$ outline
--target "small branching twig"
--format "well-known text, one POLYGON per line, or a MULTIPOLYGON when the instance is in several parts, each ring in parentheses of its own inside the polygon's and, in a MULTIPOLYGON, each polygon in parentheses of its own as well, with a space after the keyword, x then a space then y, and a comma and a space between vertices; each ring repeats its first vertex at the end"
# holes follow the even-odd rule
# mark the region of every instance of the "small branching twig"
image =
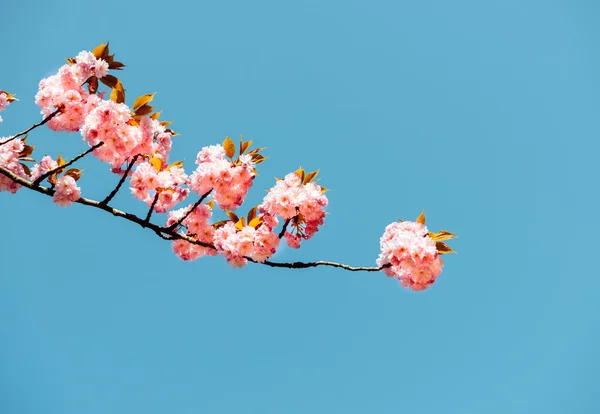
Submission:
POLYGON ((33 125, 27 129, 21 132, 20 132, 13 136, 3 141, 0 141, 0 146, 12 141, 13 140, 21 136, 27 135, 28 133, 37 128, 45 124, 61 112, 63 108, 63 106, 61 106, 58 108, 53 112, 47 116, 41 121, 38 123, 33 125))
POLYGON ((134 165, 137 160, 141 155, 142 154, 136 154, 132 159, 125 171, 123 175, 119 181, 117 185, 105 199, 101 201, 101 204, 106 205, 114 198, 127 178, 134 165))
POLYGON ((287 229, 287 227, 292 219, 290 218, 288 219, 286 219, 282 228, 278 236, 280 240, 285 234, 287 229))
POLYGON ((157 190, 154 198, 152 202, 146 217, 144 221, 147 225, 149 223, 155 206, 158 201, 160 193, 157 190))
POLYGON ((44 180, 52 175, 58 171, 66 169, 68 167, 94 150, 105 144, 100 142, 82 153, 78 155, 63 165, 53 169, 43 174, 34 181, 32 185, 37 186, 44 180))
POLYGON ((167 228, 171 231, 175 229, 180 225, 181 225, 186 218, 203 202, 206 197, 211 193, 212 189, 202 195, 200 199, 187 211, 185 215, 176 222, 167 228))

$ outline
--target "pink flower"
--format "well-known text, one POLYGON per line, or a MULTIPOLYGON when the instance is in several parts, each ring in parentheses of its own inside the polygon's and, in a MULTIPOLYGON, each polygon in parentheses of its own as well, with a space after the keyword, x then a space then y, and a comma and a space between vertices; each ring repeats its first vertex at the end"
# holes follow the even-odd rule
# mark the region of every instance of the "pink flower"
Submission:
MULTIPOLYGON (((211 210, 206 204, 201 204, 194 209, 185 219, 181 224, 186 231, 179 234, 184 234, 197 240, 205 243, 212 244, 214 236, 214 229, 212 225, 207 222, 212 214, 211 210)), ((216 255, 217 251, 212 248, 193 244, 183 240, 177 240, 173 242, 173 249, 176 254, 184 260, 194 260, 204 255, 216 255)), ((167 227, 174 225, 185 216, 191 210, 192 204, 188 207, 168 212, 167 227)))
POLYGON ((132 117, 128 106, 124 104, 111 101, 101 100, 91 109, 85 118, 81 131, 83 138, 91 147, 101 142, 105 144, 92 153, 102 161, 110 163, 113 170, 118 170, 123 164, 128 159, 139 153, 137 149, 143 142, 143 134, 141 129, 137 126, 128 124, 132 117))
POLYGON ((189 195, 189 190, 179 186, 186 182, 187 178, 182 168, 176 166, 168 167, 163 164, 161 171, 157 171, 157 167, 145 161, 138 165, 131 177, 130 183, 132 192, 136 198, 144 200, 149 207, 154 203, 154 210, 160 213, 164 213, 178 203, 184 200, 189 195), (153 202, 158 193, 158 198, 156 203, 153 202))
POLYGON ((0 94, 0 111, 3 110, 5 110, 7 106, 9 103, 8 96, 6 93, 2 92, 0 94))
MULTIPOLYGON (((20 139, 15 139, 0 146, 0 166, 8 170, 18 176, 25 179, 29 179, 29 176, 23 166, 20 162, 19 157, 24 148, 24 142, 20 139)), ((6 191, 14 194, 21 186, 13 181, 9 178, 3 175, 0 175, 0 191, 6 191)), ((5 139, 1 139, 0 142, 1 142, 5 139)))
POLYGON ((79 130, 90 110, 102 99, 96 95, 91 95, 81 86, 87 78, 84 79, 85 73, 80 73, 82 69, 77 65, 63 65, 57 74, 44 79, 39 83, 39 90, 35 98, 36 104, 41 108, 43 116, 48 116, 58 108, 62 108, 60 113, 47 122, 48 127, 56 131, 62 131, 73 132, 79 130))
POLYGON ((291 248, 299 248, 301 239, 308 240, 318 231, 319 226, 323 224, 325 215, 324 207, 328 205, 328 199, 322 192, 321 187, 312 182, 304 184, 297 173, 289 173, 282 180, 278 180, 275 186, 271 188, 259 207, 259 211, 273 215, 277 215, 287 220, 291 220, 290 224, 295 228, 295 236, 288 232, 285 236, 285 240, 291 248))
POLYGON ((224 148, 220 145, 213 145, 204 148, 198 153, 196 161, 198 167, 190 176, 187 183, 191 190, 196 193, 202 195, 212 190, 214 191, 213 198, 220 208, 228 210, 233 210, 240 206, 243 202, 255 176, 254 171, 254 164, 251 162, 247 162, 237 165, 226 159, 226 154, 224 148))
POLYGON ((70 176, 63 176, 58 178, 57 182, 55 186, 55 192, 53 196, 53 201, 59 206, 63 207, 70 206, 71 204, 79 199, 81 195, 80 188, 78 187, 74 178, 70 176))
POLYGON ((51 156, 45 155, 38 164, 35 164, 32 169, 31 176, 31 180, 34 181, 44 174, 57 168, 58 166, 57 161, 53 160, 51 156))
POLYGON ((295 235, 287 231, 284 235, 286 241, 289 247, 294 248, 296 249, 300 247, 300 243, 301 239, 300 235, 296 234, 295 235))
MULTIPOLYGON (((8 95, 4 92, 0 92, 0 111, 5 110, 8 105, 11 101, 9 100, 8 95)), ((0 122, 2 122, 2 117, 0 117, 0 122)))
POLYGON ((240 229, 235 226, 233 222, 229 221, 223 226, 214 231, 214 244, 218 252, 224 256, 229 264, 235 267, 241 267, 247 265, 247 258, 251 258, 256 261, 263 262, 275 253, 280 241, 278 236, 270 225, 278 222, 263 216, 261 224, 255 228, 250 226, 245 226, 240 229))
POLYGON ((443 262, 438 253, 435 242, 428 234, 428 230, 425 225, 414 222, 396 222, 387 226, 380 240, 381 253, 377 261, 378 266, 389 266, 383 269, 386 275, 399 279, 402 286, 416 290, 422 290, 433 284, 442 270, 443 262))

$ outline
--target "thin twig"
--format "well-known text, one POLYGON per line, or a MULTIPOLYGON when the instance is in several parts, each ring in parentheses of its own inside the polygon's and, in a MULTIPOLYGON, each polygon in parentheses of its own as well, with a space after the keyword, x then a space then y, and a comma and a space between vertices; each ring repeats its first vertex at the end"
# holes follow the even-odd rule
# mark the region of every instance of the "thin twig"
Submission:
POLYGON ((99 143, 80 154, 75 157, 61 166, 59 166, 43 174, 34 181, 33 180, 33 185, 36 186, 40 184, 44 180, 50 176, 58 171, 66 169, 68 167, 94 150, 105 144, 103 142, 99 142, 99 143))
POLYGON ((144 221, 147 225, 149 222, 151 217, 155 206, 158 200, 160 194, 157 190, 154 198, 152 202, 146 217, 144 221))
POLYGON ((3 141, 0 141, 0 146, 12 141, 13 140, 19 137, 27 134, 38 127, 44 125, 62 111, 63 107, 62 105, 38 123, 33 125, 27 129, 3 141))
POLYGON ((298 262, 284 263, 267 261, 263 262, 258 262, 248 257, 246 257, 250 262, 262 264, 273 267, 296 269, 300 269, 313 267, 324 266, 336 267, 351 271, 360 271, 373 272, 380 271, 385 268, 390 266, 390 264, 385 265, 377 267, 356 267, 340 263, 327 261, 305 262, 298 262))
POLYGON ((184 220, 202 203, 207 196, 211 193, 212 189, 202 195, 200 199, 195 203, 194 204, 191 209, 188 210, 185 215, 175 222, 175 223, 168 227, 168 229, 172 231, 173 230, 183 223, 184 220))
POLYGON ((142 155, 140 154, 136 154, 132 159, 132 160, 126 169, 125 172, 119 181, 117 185, 113 190, 105 199, 101 201, 101 204, 106 205, 111 201, 113 197, 117 194, 121 187, 124 183, 138 158, 142 155))
MULTIPOLYGON (((98 201, 81 197, 74 202, 97 208, 107 212, 114 216, 123 218, 129 221, 137 224, 144 228, 148 228, 165 240, 183 240, 189 243, 207 248, 216 249, 214 245, 210 243, 203 242, 187 235, 178 233, 168 228, 159 226, 149 222, 149 218, 154 207, 150 209, 147 219, 143 219, 133 214, 125 212, 109 206, 98 201)), ((350 271, 355 271, 376 272, 390 266, 389 264, 378 267, 355 267, 345 264, 327 261, 303 262, 298 262, 284 263, 267 261, 263 262, 256 261, 249 257, 246 257, 250 262, 278 268, 300 269, 323 266, 335 267, 350 271)), ((32 190, 51 197, 55 192, 53 189, 41 186, 34 186, 33 183, 16 175, 3 167, 0 167, 0 173, 10 179, 14 182, 32 190)))
POLYGON ((278 236, 280 240, 283 236, 284 236, 288 226, 291 220, 291 218, 287 218, 289 219, 286 219, 282 228, 278 236))

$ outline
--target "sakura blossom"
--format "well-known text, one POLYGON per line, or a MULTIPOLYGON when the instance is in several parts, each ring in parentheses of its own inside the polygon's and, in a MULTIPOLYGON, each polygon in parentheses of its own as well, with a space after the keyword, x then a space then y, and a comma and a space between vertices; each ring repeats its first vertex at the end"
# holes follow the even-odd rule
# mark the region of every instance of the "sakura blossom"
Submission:
MULTIPOLYGON (((169 212, 166 224, 167 228, 183 220, 181 224, 180 234, 186 235, 204 243, 212 244, 214 236, 214 228, 208 221, 212 214, 211 208, 205 204, 200 204, 192 211, 193 205, 169 212)), ((172 242, 172 247, 175 254, 185 261, 195 260, 200 257, 206 255, 213 256, 218 253, 214 248, 197 245, 184 240, 180 239, 172 242)))
POLYGON ((436 243, 429 235, 427 227, 422 223, 405 221, 393 223, 387 226, 380 240, 381 252, 377 261, 377 266, 387 266, 383 270, 386 275, 397 278, 403 286, 416 291, 425 289, 435 282, 436 278, 442 272, 443 262, 436 248, 436 243))
POLYGON ((239 227, 231 221, 216 230, 214 234, 214 244, 218 251, 226 258, 228 263, 234 267, 242 267, 246 265, 248 257, 258 262, 263 262, 275 253, 279 244, 280 240, 278 236, 273 230, 272 225, 277 225, 277 220, 273 218, 268 218, 265 220, 261 219, 262 223, 257 228, 248 225, 239 227))
POLYGON ((47 122, 48 127, 55 131, 75 132, 79 130, 89 112, 101 101, 101 97, 88 92, 83 85, 98 67, 100 74, 105 74, 106 61, 98 61, 91 63, 85 59, 72 65, 63 65, 56 74, 41 80, 39 84, 39 90, 35 97, 35 101, 45 118, 55 111, 60 109, 59 113, 47 122))
POLYGON ((188 185, 192 191, 198 194, 204 194, 212 190, 214 191, 213 197, 218 206, 223 209, 229 210, 233 210, 240 206, 243 202, 255 176, 254 169, 254 164, 250 158, 241 157, 241 164, 237 165, 231 161, 226 159, 226 153, 224 148, 220 145, 214 145, 202 148, 197 156, 196 163, 198 166, 195 171, 191 174, 188 181, 188 185))
POLYGON ((93 146, 103 142, 102 146, 94 150, 93 154, 102 161, 109 163, 114 171, 119 169, 127 159, 138 153, 137 149, 143 142, 143 135, 141 129, 134 125, 130 124, 131 118, 130 108, 126 105, 108 100, 101 100, 89 113, 85 118, 81 131, 84 140, 88 145, 93 146))
POLYGON ((259 211, 279 216, 289 221, 293 232, 287 231, 284 235, 286 241, 291 248, 300 248, 300 241, 309 239, 318 231, 318 227, 324 223, 325 212, 322 208, 328 205, 328 199, 323 193, 322 188, 314 182, 303 183, 301 176, 296 172, 287 174, 283 179, 277 181, 276 185, 270 189, 259 207, 259 211))
POLYGON ((189 189, 180 186, 187 182, 187 177, 182 167, 174 166, 169 167, 159 161, 157 163, 162 165, 160 170, 154 165, 146 160, 137 166, 130 179, 131 191, 134 196, 143 201, 149 206, 153 205, 156 212, 163 213, 185 199, 189 193, 189 189))
POLYGON ((52 199, 58 206, 63 207, 70 206, 71 204, 79 199, 81 195, 80 188, 77 186, 76 181, 73 177, 66 175, 59 178, 58 179, 55 186, 55 192, 52 199))
MULTIPOLYGON (((25 149, 25 143, 20 139, 13 139, 12 141, 6 142, 0 145, 0 167, 4 168, 21 178, 25 179, 29 179, 29 175, 23 165, 19 161, 20 153, 25 149)), ((3 175, 0 175, 0 192, 5 191, 14 194, 21 186, 9 178, 3 175)), ((7 140, 7 138, 0 139, 0 143, 7 140)))
POLYGON ((46 173, 55 169, 59 167, 57 161, 53 160, 51 156, 45 155, 40 161, 39 163, 34 165, 31 171, 31 180, 34 181, 46 173))
MULTIPOLYGON (((8 94, 2 91, 0 91, 0 111, 5 110, 8 105, 10 102, 8 94)), ((2 117, 0 117, 0 122, 2 122, 2 117)))

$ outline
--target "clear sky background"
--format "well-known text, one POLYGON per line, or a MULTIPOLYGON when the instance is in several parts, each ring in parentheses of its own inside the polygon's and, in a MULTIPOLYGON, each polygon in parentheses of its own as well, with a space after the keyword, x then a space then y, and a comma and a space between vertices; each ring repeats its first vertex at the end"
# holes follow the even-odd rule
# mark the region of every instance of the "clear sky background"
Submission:
MULTIPOLYGON (((321 169, 321 184, 332 189, 325 228, 299 250, 283 249, 274 259, 285 261, 325 259, 366 266, 374 265, 385 225, 400 218, 413 221, 424 208, 431 230, 447 229, 461 236, 451 244, 460 254, 449 257, 436 285, 424 292, 410 292, 381 273, 352 273, 337 269, 284 270, 255 265, 233 270, 219 257, 184 263, 173 254, 169 243, 130 223, 81 205, 60 209, 47 197, 24 190, 14 195, 0 193, 0 412, 4 414, 197 413, 600 413, 597 374, 600 368, 600 278, 596 267, 598 226, 597 171, 600 101, 599 3, 592 1, 278 1, 181 2, 129 1, 3 1, 0 7, 0 88, 17 94, 20 101, 3 112, 0 136, 11 135, 40 119, 33 99, 40 79, 55 72, 65 58, 106 41, 127 68, 121 74, 130 104, 141 93, 158 92, 155 102, 177 132, 172 159, 185 159, 189 172, 200 147, 241 135, 268 149, 244 211, 261 200, 274 178, 298 168, 321 169)), ((42 128, 29 136, 39 158, 45 153, 70 157, 86 149, 79 134, 57 134, 42 128)), ((101 198, 117 183, 105 165, 92 158, 79 165, 87 170, 80 183, 84 197, 101 198)), ((142 213, 146 208, 125 191, 114 201, 120 208, 142 213)))

